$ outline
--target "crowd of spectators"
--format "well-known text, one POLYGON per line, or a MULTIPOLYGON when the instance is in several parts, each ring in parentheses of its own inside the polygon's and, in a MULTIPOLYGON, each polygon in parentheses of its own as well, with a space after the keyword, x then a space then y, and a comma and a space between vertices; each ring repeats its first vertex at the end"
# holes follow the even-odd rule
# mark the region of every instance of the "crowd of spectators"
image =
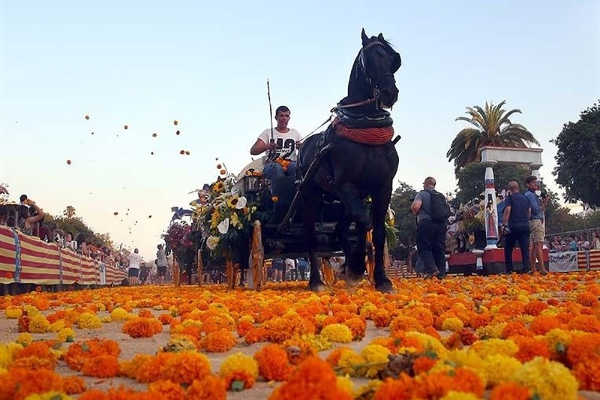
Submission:
POLYGON ((564 235, 554 235, 547 238, 546 243, 551 252, 575 251, 596 250, 600 250, 600 231, 588 232, 590 231, 576 234, 564 235))

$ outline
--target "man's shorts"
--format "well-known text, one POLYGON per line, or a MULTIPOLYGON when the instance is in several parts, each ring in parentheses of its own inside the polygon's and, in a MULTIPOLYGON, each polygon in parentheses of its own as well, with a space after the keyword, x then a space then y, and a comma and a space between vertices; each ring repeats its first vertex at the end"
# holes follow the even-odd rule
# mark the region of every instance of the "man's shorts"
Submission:
POLYGON ((534 243, 540 243, 544 242, 545 230, 544 226, 541 220, 539 219, 534 219, 529 221, 530 236, 530 240, 534 243))
POLYGON ((165 266, 159 266, 157 267, 158 275, 164 277, 166 274, 167 267, 165 266))
POLYGON ((131 277, 138 277, 139 273, 139 269, 135 268, 130 268, 128 271, 128 276, 131 277))

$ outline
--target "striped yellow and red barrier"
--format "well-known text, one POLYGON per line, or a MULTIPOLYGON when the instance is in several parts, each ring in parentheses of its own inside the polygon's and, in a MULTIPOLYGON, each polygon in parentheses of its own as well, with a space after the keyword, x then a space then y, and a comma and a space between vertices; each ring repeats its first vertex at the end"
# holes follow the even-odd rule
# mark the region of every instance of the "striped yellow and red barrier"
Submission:
MULTIPOLYGON (((600 269, 600 250, 589 250, 589 269, 600 269)), ((577 256, 578 266, 579 269, 588 269, 587 259, 588 255, 583 251, 579 252, 577 256)))
POLYGON ((14 275, 16 264, 16 244, 12 229, 5 226, 0 226, 0 283, 9 283, 14 282, 14 275))
POLYGON ((120 284, 126 276, 126 272, 113 265, 106 265, 68 249, 61 249, 56 243, 47 243, 34 236, 29 236, 6 226, 0 226, 0 284, 15 283, 29 283, 43 285, 67 284, 96 285, 101 283, 111 285, 120 284), (105 267, 105 278, 102 282, 102 267, 105 267))
POLYGON ((20 269, 15 270, 16 281, 23 283, 48 284, 60 284, 60 257, 58 248, 56 244, 43 242, 39 238, 18 233, 20 249, 20 269))

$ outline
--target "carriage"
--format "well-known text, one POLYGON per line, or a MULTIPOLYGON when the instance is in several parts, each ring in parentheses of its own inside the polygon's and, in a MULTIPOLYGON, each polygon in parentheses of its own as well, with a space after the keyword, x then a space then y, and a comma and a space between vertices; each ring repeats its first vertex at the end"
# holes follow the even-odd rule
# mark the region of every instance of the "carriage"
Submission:
POLYGON ((204 198, 201 192, 194 211, 195 225, 201 239, 197 258, 199 272, 205 266, 201 250, 209 248, 211 256, 225 257, 228 284, 233 287, 240 268, 246 268, 248 286, 259 289, 264 281, 264 259, 275 257, 295 257, 308 254, 311 265, 309 288, 319 291, 324 287, 320 274, 328 284, 333 284, 326 257, 343 253, 345 257, 345 280, 352 285, 363 279, 366 270, 376 289, 385 292, 393 291, 393 287, 384 270, 385 258, 386 217, 392 190, 392 182, 400 162, 395 147, 399 136, 392 140, 394 133, 389 112, 383 109, 392 107, 399 97, 394 75, 401 63, 400 56, 381 35, 368 37, 363 29, 361 33, 362 46, 353 64, 348 85, 348 94, 335 108, 336 117, 325 131, 311 137, 303 143, 298 155, 298 174, 300 182, 288 182, 288 198, 271 196, 268 181, 262 175, 249 168, 238 177, 229 174, 222 164, 216 166, 222 176, 208 190, 204 198), (321 263, 325 266, 325 273, 321 274, 318 268, 321 263))

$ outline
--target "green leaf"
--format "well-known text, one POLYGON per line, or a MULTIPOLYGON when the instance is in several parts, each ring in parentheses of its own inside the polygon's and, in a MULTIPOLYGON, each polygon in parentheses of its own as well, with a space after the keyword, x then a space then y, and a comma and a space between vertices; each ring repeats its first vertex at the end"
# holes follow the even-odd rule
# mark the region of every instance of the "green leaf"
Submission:
POLYGON ((83 352, 89 352, 90 350, 89 346, 84 342, 85 343, 82 343, 81 347, 83 352))
POLYGON ((232 382, 231 387, 232 391, 238 392, 244 390, 245 386, 244 381, 236 380, 232 382))
POLYGON ((57 394, 53 396, 48 400, 62 400, 63 398, 62 394, 57 394))
POLYGON ((531 398, 531 400, 542 400, 542 397, 537 393, 535 393, 531 398))
POLYGON ((67 340, 65 341, 70 343, 74 341, 74 340, 73 336, 69 336, 65 339, 67 340))
POLYGON ((564 354, 566 351, 567 350, 565 345, 563 343, 559 342, 558 342, 555 347, 556 352, 561 353, 559 354, 564 354))

